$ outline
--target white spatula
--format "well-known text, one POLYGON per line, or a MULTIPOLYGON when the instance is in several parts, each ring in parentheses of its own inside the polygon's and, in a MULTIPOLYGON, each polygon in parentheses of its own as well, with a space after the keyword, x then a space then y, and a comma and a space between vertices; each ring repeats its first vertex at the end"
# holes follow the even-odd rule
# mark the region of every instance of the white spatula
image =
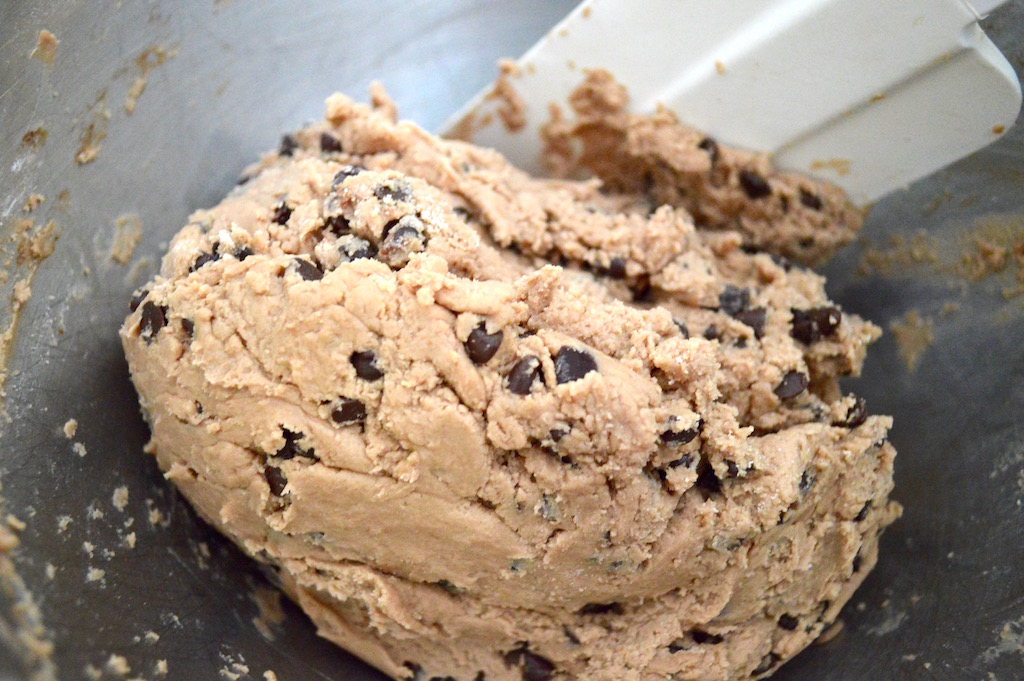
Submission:
POLYGON ((489 87, 448 121, 447 132, 475 111, 471 141, 499 149, 518 166, 539 173, 540 127, 549 120, 548 103, 562 104, 588 68, 604 68, 629 89, 631 112, 650 113, 662 102, 683 120, 728 144, 771 154, 779 167, 813 174, 842 186, 856 203, 866 204, 989 144, 1011 127, 1021 106, 1021 87, 1010 64, 978 26, 978 20, 1006 0, 632 0, 586 0, 518 60, 522 73, 511 82, 525 103, 525 126, 516 133, 508 132, 495 112, 500 103, 487 97, 489 87))

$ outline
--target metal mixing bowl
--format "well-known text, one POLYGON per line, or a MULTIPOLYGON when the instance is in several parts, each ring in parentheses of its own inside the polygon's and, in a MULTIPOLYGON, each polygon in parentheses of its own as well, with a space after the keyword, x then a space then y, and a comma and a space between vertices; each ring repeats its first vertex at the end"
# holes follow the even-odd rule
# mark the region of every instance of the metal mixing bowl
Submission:
MULTIPOLYGON (((574 4, 571 0, 410 2, 34 1, 3 0, 0 4, 0 218, 6 240, 30 192, 47 197, 32 215, 41 223, 54 219, 60 234, 55 253, 40 265, 13 342, 0 432, 0 471, 6 510, 27 523, 13 557, 55 645, 53 659, 61 679, 84 678, 87 664, 102 669, 112 654, 124 657, 133 674, 153 679, 155 662, 166 659, 170 679, 214 679, 223 671, 259 680, 270 669, 281 679, 377 679, 381 676, 317 636, 306 618, 286 603, 283 621, 259 609, 255 595, 268 584, 255 566, 197 518, 165 482, 142 448, 147 436, 116 336, 131 291, 151 275, 167 242, 193 209, 212 205, 232 186, 243 166, 277 143, 279 135, 321 115, 323 98, 336 89, 361 97, 371 79, 382 79, 406 116, 431 129, 494 75, 496 58, 519 54, 574 4), (109 259, 118 216, 137 214, 144 232, 127 266, 109 259), (79 167, 73 160, 90 126, 106 133, 96 161, 79 167), (61 40, 52 69, 29 55, 42 28, 61 40), (148 81, 130 116, 123 103, 143 76, 148 81), (38 149, 21 139, 39 126, 49 133, 38 149), (127 505, 119 511, 111 495, 120 486, 128 487, 127 505), (80 423, 72 442, 61 430, 69 417, 80 423), (86 446, 84 458, 73 452, 73 441, 86 446)), ((1024 296, 1006 300, 1000 293, 1015 269, 974 282, 956 274, 958 254, 971 249, 979 218, 1011 235, 1024 217, 1024 125, 1005 138, 950 169, 883 201, 872 213, 864 233, 874 244, 928 230, 927 244, 881 272, 858 273, 866 246, 851 245, 828 267, 830 293, 846 307, 887 327, 913 309, 932 322, 932 342, 909 372, 891 332, 871 352, 863 378, 848 386, 866 397, 873 412, 895 415, 897 497, 906 515, 885 534, 878 568, 843 613, 844 629, 834 641, 809 650, 777 674, 779 680, 1024 679, 1024 337, 1024 296)), ((1024 62, 1024 0, 1018 0, 989 18, 985 28, 1019 70, 1024 62)), ((0 678, 27 678, 12 654, 0 652, 0 678)), ((11 263, 5 296, 29 264, 11 263)))

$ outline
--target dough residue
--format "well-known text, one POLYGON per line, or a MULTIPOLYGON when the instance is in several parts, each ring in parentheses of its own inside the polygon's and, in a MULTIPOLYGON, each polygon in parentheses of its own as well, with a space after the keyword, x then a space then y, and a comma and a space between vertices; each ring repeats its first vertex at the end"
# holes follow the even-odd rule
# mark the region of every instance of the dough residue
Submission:
POLYGON ((906 313, 902 319, 891 321, 890 328, 897 344, 899 354, 905 363, 908 371, 913 373, 921 356, 933 343, 933 323, 931 319, 922 317, 918 310, 914 309, 906 313))
POLYGON ((115 219, 115 233, 109 256, 111 260, 123 265, 128 264, 142 236, 142 224, 137 214, 124 214, 115 219))

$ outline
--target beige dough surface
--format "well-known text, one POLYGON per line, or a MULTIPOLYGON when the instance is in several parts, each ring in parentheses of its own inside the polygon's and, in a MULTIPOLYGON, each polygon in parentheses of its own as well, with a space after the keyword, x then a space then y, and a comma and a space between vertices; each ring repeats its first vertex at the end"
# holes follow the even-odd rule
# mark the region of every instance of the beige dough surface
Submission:
MULTIPOLYGON (((875 563, 879 533, 900 514, 891 501, 893 449, 886 439, 890 418, 868 415, 861 400, 841 394, 837 377, 856 374, 879 329, 830 303, 819 275, 757 247, 800 256, 799 240, 810 230, 821 245, 848 240, 852 227, 829 218, 852 211, 834 188, 772 172, 763 158, 720 149, 714 164, 701 138, 656 116, 656 134, 678 134, 670 163, 709 177, 687 182, 686 201, 672 199, 661 176, 643 188, 527 177, 491 151, 433 137, 409 122, 395 123, 393 106, 377 91, 373 108, 336 94, 328 100, 326 120, 288 136, 217 207, 196 212, 170 245, 159 275, 135 296, 120 335, 152 434, 149 446, 165 473, 204 517, 251 555, 275 568, 284 589, 313 618, 321 633, 396 678, 508 681, 697 679, 711 681, 764 676, 809 644, 830 623, 875 563), (755 197, 736 198, 743 164, 779 192, 806 192, 818 207, 766 212, 755 197), (706 222, 729 204, 743 220, 706 222)), ((639 139, 638 118, 613 135, 639 139)))

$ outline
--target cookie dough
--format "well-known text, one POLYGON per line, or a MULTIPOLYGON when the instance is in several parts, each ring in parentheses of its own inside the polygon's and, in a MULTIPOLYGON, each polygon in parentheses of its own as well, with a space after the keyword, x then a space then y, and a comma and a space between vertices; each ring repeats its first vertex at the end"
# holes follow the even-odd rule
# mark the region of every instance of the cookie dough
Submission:
POLYGON ((763 158, 719 148, 665 118, 633 119, 621 132, 621 154, 646 133, 674 139, 656 152, 671 166, 702 177, 672 191, 668 169, 651 182, 543 180, 523 175, 493 151, 435 138, 409 122, 395 123, 393 107, 379 91, 371 108, 337 94, 327 100, 326 120, 284 138, 217 207, 196 212, 170 245, 159 275, 134 297, 120 336, 152 435, 148 450, 204 518, 278 573, 282 588, 305 609, 323 635, 395 678, 477 681, 736 679, 766 676, 822 633, 875 563, 879 534, 900 512, 891 500, 893 449, 886 439, 889 417, 868 415, 862 399, 842 395, 837 378, 857 373, 878 328, 829 302, 820 276, 779 254, 801 255, 800 234, 836 242, 852 210, 834 187, 774 173, 763 158))

